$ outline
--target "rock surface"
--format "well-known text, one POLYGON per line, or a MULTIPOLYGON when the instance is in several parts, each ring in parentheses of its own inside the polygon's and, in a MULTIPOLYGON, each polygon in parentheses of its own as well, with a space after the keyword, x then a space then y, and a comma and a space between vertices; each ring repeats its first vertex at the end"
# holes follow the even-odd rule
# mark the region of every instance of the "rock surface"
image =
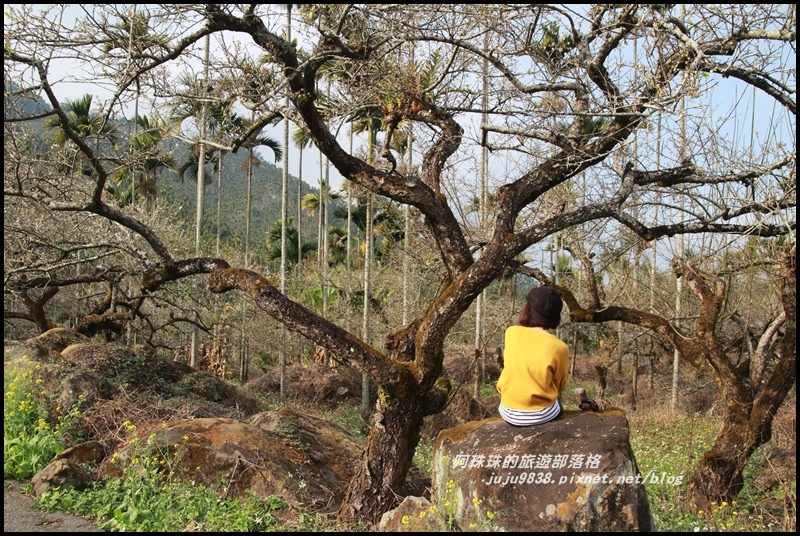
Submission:
POLYGON ((377 528, 377 532, 439 532, 446 531, 446 519, 436 515, 435 509, 430 501, 423 497, 407 496, 396 508, 385 513, 382 517, 377 528))
POLYGON ((276 495, 294 506, 305 506, 316 512, 335 512, 341 503, 344 486, 353 474, 354 465, 360 458, 362 446, 355 438, 334 424, 285 408, 279 411, 256 414, 247 423, 227 418, 204 418, 174 421, 155 425, 151 429, 139 431, 140 442, 133 442, 122 447, 101 466, 100 473, 105 478, 118 477, 143 446, 171 458, 172 469, 199 484, 215 489, 225 498, 241 498, 248 492, 261 499, 276 495))
POLYGON ((652 531, 654 527, 645 488, 630 445, 627 420, 621 410, 610 410, 603 412, 568 412, 554 422, 525 428, 511 426, 498 417, 467 423, 442 431, 437 438, 433 454, 433 506, 405 504, 403 514, 387 513, 382 531, 415 531, 420 520, 427 524, 432 513, 451 523, 450 529, 463 530, 554 532, 590 531, 607 532, 652 531))

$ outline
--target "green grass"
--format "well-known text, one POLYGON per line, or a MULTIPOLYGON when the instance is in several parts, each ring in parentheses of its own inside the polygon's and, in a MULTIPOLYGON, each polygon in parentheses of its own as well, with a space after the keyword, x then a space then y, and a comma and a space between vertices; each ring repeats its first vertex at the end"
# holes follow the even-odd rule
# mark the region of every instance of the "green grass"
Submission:
POLYGON ((432 471, 433 440, 421 440, 417 447, 413 460, 413 463, 425 474, 430 476, 432 471))
POLYGON ((129 443, 131 447, 130 460, 120 477, 98 483, 86 490, 54 489, 43 494, 38 501, 40 507, 48 511, 61 510, 97 520, 99 528, 110 531, 178 532, 187 531, 218 532, 222 531, 255 532, 314 530, 331 525, 327 520, 294 509, 274 495, 260 501, 250 494, 242 499, 222 499, 214 489, 182 480, 177 475, 182 451, 179 444, 167 451, 155 443, 155 433, 147 438, 138 437, 134 424, 126 422, 125 427, 130 435, 129 443))
POLYGON ((211 489, 194 487, 189 484, 160 482, 156 479, 145 483, 145 487, 135 487, 143 483, 136 479, 127 482, 124 478, 117 478, 83 491, 57 489, 44 493, 38 501, 42 509, 66 511, 97 520, 99 528, 110 531, 178 532, 185 531, 245 531, 250 532, 286 530, 277 514, 285 505, 278 501, 275 505, 269 501, 258 501, 252 498, 241 500, 223 500, 211 489))
POLYGON ((363 430, 364 424, 364 419, 362 418, 360 405, 344 403, 338 405, 333 409, 317 412, 321 417, 338 425, 351 434, 357 437, 364 438, 366 437, 363 430))
POLYGON ((793 508, 781 513, 768 506, 781 498, 781 494, 789 494, 788 501, 793 505, 796 499, 795 482, 786 483, 786 487, 773 493, 766 494, 753 487, 752 481, 758 469, 760 456, 758 452, 750 460, 744 471, 745 485, 737 500, 714 505, 711 512, 692 513, 687 502, 687 488, 693 468, 704 452, 710 448, 719 430, 720 418, 709 415, 699 416, 670 416, 668 409, 655 409, 628 414, 631 425, 631 442, 641 475, 656 474, 655 481, 644 480, 656 528, 659 532, 691 532, 722 531, 752 532, 793 530, 796 525, 793 508))
POLYGON ((41 365, 31 362, 25 355, 20 361, 4 362, 4 477, 20 480, 29 478, 42 469, 51 461, 54 455, 63 450, 62 436, 70 421, 78 415, 76 410, 61 415, 51 416, 44 408, 43 400, 45 394, 41 386, 41 380, 35 378, 35 373, 41 365))

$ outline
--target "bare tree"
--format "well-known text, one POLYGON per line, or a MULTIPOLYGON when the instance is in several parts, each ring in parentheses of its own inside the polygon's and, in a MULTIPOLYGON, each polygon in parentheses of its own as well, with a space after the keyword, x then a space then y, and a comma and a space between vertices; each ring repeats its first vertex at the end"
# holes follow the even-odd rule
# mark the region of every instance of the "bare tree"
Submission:
MULTIPOLYGON (((72 42, 44 20, 7 16, 4 58, 7 68, 24 73, 28 92, 43 92, 67 135, 94 172, 70 190, 42 190, 33 177, 5 166, 5 201, 34 202, 55 217, 86 213, 115 224, 139 238, 136 251, 123 250, 138 261, 142 289, 150 295, 169 292, 171 282, 206 273, 210 292, 245 291, 264 312, 336 355, 341 362, 364 373, 380 392, 362 462, 349 484, 338 516, 342 521, 375 523, 396 501, 409 470, 424 417, 440 410, 448 395, 436 386, 443 367, 445 338, 478 296, 520 255, 566 229, 591 223, 613 236, 626 227, 648 243, 670 236, 749 235, 785 240, 789 258, 794 258, 795 202, 795 122, 795 73, 786 60, 796 41, 794 5, 690 5, 683 18, 667 4, 544 5, 483 5, 419 4, 313 5, 322 12, 304 34, 312 43, 305 55, 282 36, 271 5, 181 5, 159 13, 162 49, 144 59, 140 72, 155 70, 176 61, 209 33, 227 34, 266 53, 261 111, 266 117, 280 113, 302 128, 344 178, 365 191, 415 208, 423 216, 441 267, 436 294, 414 319, 384 335, 381 349, 289 298, 263 275, 216 258, 187 257, 135 214, 110 206, 103 197, 108 174, 101 156, 73 130, 58 97, 45 46, 58 47, 58 54, 93 63, 92 43, 72 42), (472 180, 460 165, 476 155, 475 127, 482 113, 480 85, 482 61, 489 63, 489 151, 513 159, 515 164, 495 173, 490 233, 482 244, 472 242, 458 211, 460 192, 447 184, 472 180), (767 135, 757 139, 759 162, 749 158, 750 150, 729 142, 710 105, 724 110, 726 96, 721 90, 729 82, 754 86, 779 110, 767 135), (638 131, 644 139, 654 121, 664 118, 663 146, 678 146, 674 104, 685 97, 693 118, 684 159, 663 154, 663 168, 644 156, 616 173, 607 158, 638 131), (384 149, 375 163, 345 150, 336 136, 339 121, 371 106, 380 110, 384 149), (413 123, 422 157, 419 176, 401 172, 387 140, 401 122, 413 123), (429 84, 402 74, 390 52, 410 41, 425 45, 434 66, 429 84), (317 85, 322 67, 334 63, 358 76, 335 78, 338 114, 321 113, 317 85), (587 195, 570 195, 576 177, 587 175, 587 195), (637 69, 633 69, 629 46, 636 39, 639 49, 637 69), (484 50, 484 34, 489 32, 492 49, 484 50), (649 224, 657 206, 659 220, 649 224)), ((784 261, 781 292, 785 319, 760 390, 732 393, 725 416, 728 433, 708 464, 700 467, 695 488, 705 501, 734 494, 742 458, 769 438, 772 415, 794 382, 794 308, 792 267, 784 261), (752 439, 744 449, 731 452, 736 437, 752 439)), ((727 386, 737 386, 736 367, 712 343, 719 286, 685 259, 674 259, 678 272, 698 297, 707 316, 697 319, 695 338, 666 318, 608 303, 596 292, 583 304, 562 287, 572 321, 636 323, 658 333, 704 370, 718 369, 727 386)), ((77 17, 84 34, 103 36, 101 17, 77 17)), ((134 78, 122 77, 106 104, 109 115, 134 78)), ((29 289, 19 270, 6 270, 6 288, 29 289)), ((24 160, 22 147, 12 148, 12 162, 24 160)), ((235 72, 236 66, 222 64, 214 68, 235 72)), ((60 179, 51 166, 48 175, 60 179)))

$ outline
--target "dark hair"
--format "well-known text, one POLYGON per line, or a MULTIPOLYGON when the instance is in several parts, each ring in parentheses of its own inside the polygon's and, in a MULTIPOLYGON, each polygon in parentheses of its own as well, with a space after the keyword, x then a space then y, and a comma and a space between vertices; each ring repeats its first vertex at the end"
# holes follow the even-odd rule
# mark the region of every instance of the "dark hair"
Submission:
POLYGON ((559 326, 561 321, 561 314, 563 306, 563 300, 557 291, 551 287, 545 286, 539 286, 531 289, 527 295, 526 300, 526 304, 520 314, 520 325, 528 327, 542 327, 548 329, 553 329, 559 326))
POLYGON ((532 313, 530 304, 526 303, 522 309, 519 314, 518 319, 518 325, 526 327, 539 327, 547 329, 552 329, 558 327, 558 323, 555 326, 551 325, 542 325, 541 323, 537 323, 534 319, 534 315, 532 313))

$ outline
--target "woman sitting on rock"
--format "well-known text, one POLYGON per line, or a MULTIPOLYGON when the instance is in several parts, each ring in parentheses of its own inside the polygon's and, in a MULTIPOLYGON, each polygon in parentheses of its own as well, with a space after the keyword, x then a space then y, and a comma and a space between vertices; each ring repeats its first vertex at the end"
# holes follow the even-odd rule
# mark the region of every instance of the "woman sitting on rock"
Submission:
POLYGON ((497 389, 501 396, 499 414, 509 424, 517 426, 528 426, 546 423, 555 419, 560 415, 562 408, 559 398, 568 383, 568 346, 548 331, 557 328, 560 323, 563 304, 560 294, 550 287, 534 287, 527 295, 526 303, 519 315, 518 324, 507 328, 504 339, 504 367, 497 383, 497 389))

